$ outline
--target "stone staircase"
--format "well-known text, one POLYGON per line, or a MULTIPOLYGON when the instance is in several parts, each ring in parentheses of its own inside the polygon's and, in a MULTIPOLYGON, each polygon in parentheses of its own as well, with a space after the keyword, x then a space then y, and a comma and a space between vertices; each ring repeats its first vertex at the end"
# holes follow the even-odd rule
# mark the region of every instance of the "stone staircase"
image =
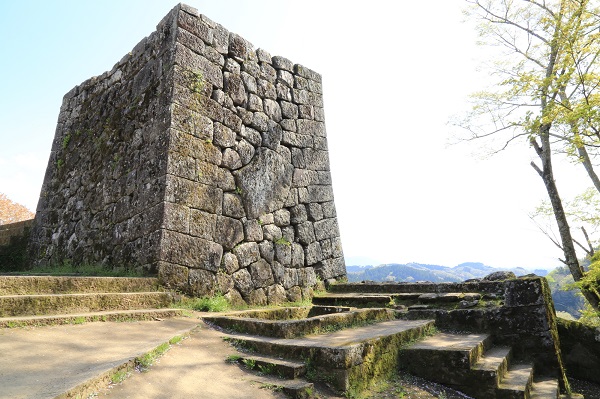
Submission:
MULTIPOLYGON (((549 399, 568 398, 559 394, 558 378, 540 377, 534 380, 534 369, 531 363, 513 360, 511 347, 504 346, 494 346, 490 334, 455 334, 435 332, 432 320, 373 319, 375 311, 384 309, 352 309, 347 310, 349 320, 357 317, 355 313, 369 315, 364 321, 367 325, 338 327, 342 313, 287 320, 280 319, 282 311, 273 311, 272 319, 264 319, 266 312, 244 312, 230 315, 205 317, 205 321, 226 329, 227 339, 243 351, 238 360, 248 368, 282 377, 279 383, 293 397, 305 397, 289 386, 301 387, 301 392, 312 391, 312 384, 297 380, 302 377, 314 381, 324 382, 340 394, 352 395, 363 390, 372 382, 389 377, 389 373, 399 369, 416 376, 445 385, 478 399, 549 399), (327 328, 317 329, 315 334, 291 333, 281 335, 281 331, 307 331, 304 327, 307 323, 334 326, 338 323, 337 331, 327 332, 327 328), (257 326, 249 327, 254 322, 257 326)), ((267 384, 267 380, 255 380, 267 384)))
POLYGON ((515 362, 512 358, 512 348, 504 346, 493 346, 491 337, 487 334, 456 334, 440 333, 401 349, 401 368, 407 372, 451 387, 476 398, 520 399, 531 398, 559 398, 558 380, 554 378, 540 378, 534 382, 534 368, 530 362, 515 362), (443 367, 431 367, 442 363, 443 367))
MULTIPOLYGON (((225 329, 229 341, 245 353, 241 358, 246 365, 248 359, 267 359, 271 368, 278 370, 282 362, 291 362, 300 370, 290 382, 294 383, 298 377, 303 375, 312 382, 322 382, 337 392, 349 395, 362 392, 372 382, 388 378, 397 370, 399 355, 398 348, 414 340, 431 333, 434 322, 430 320, 398 320, 396 311, 388 309, 358 309, 314 306, 303 308, 288 308, 257 311, 239 312, 219 316, 203 317, 206 322, 225 329)), ((297 397, 307 397, 306 392, 312 391, 312 386, 305 386, 304 392, 297 397)))
POLYGON ((89 277, 20 276, 0 276, 0 328, 30 325, 69 324, 93 321, 144 320, 169 317, 181 314, 181 310, 169 308, 173 298, 171 293, 161 291, 157 279, 153 278, 89 277))
POLYGON ((558 344, 553 305, 549 297, 549 289, 545 280, 535 276, 525 276, 516 279, 498 280, 481 279, 456 283, 435 284, 428 282, 406 283, 365 283, 332 285, 326 294, 316 299, 315 303, 361 306, 371 306, 375 301, 398 311, 399 318, 407 320, 434 319, 436 327, 443 331, 464 331, 460 334, 440 333, 408 346, 401 351, 401 368, 412 374, 455 388, 476 398, 582 398, 581 394, 558 395, 566 386, 561 359, 556 354, 558 344))
POLYGON ((235 360, 248 370, 252 370, 256 372, 251 379, 254 382, 282 391, 288 396, 294 399, 303 399, 312 397, 314 392, 314 384, 305 380, 307 368, 304 362, 286 360, 282 358, 264 356, 260 356, 249 354, 244 354, 235 360))

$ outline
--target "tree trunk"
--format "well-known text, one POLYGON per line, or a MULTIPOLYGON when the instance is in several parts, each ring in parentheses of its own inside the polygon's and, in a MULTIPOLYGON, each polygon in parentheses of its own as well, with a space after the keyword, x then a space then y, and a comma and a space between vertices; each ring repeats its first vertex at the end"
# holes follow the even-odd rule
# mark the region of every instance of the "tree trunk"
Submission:
MULTIPOLYGON (((570 123, 572 135, 574 135, 573 142, 576 148, 581 161, 587 173, 594 185, 598 192, 600 192, 600 179, 595 171, 588 152, 583 141, 579 132, 578 126, 573 122, 570 123)), ((566 107, 571 108, 571 104, 567 95, 564 88, 560 92, 561 101, 566 107)))
MULTIPOLYGON (((553 175, 553 171, 551 159, 551 152, 549 135, 550 131, 550 124, 544 124, 540 126, 540 136, 541 146, 532 138, 532 143, 542 163, 542 167, 541 171, 533 162, 532 165, 541 177, 546 188, 549 199, 553 208, 554 214, 558 227, 565 259, 565 263, 569 269, 575 281, 580 281, 584 274, 583 270, 579 263, 575 249, 569 226, 553 175)), ((600 310, 600 299, 596 292, 581 287, 581 292, 590 304, 596 311, 600 310)))
POLYGON ((593 183, 596 189, 600 192, 600 179, 596 173, 591 162, 589 155, 586 149, 584 144, 578 144, 577 147, 578 153, 581 159, 581 161, 585 169, 593 183))

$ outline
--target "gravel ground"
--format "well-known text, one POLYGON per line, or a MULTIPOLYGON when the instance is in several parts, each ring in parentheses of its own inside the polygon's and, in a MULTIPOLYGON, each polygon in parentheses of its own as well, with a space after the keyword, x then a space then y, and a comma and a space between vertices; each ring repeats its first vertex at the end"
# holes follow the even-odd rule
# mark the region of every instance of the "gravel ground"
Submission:
MULTIPOLYGON (((462 393, 439 384, 406 374, 401 373, 389 381, 374 386, 369 392, 365 393, 364 399, 437 399, 441 398, 448 399, 473 399, 462 393)), ((331 399, 328 397, 324 396, 324 398, 331 399)))
POLYGON ((576 392, 584 395, 585 399, 600 399, 600 384, 595 383, 587 381, 577 380, 572 378, 568 378, 573 392, 576 392))

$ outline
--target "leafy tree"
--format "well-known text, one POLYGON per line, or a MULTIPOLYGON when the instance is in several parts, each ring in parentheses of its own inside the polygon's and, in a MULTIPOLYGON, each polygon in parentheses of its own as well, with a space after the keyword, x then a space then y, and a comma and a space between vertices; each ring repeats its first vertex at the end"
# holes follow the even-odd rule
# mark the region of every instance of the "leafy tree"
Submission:
POLYGON ((31 211, 24 206, 19 204, 12 201, 4 194, 0 192, 0 225, 8 224, 24 220, 32 219, 35 215, 31 211))
MULTIPOLYGON (((466 15, 477 20, 482 43, 499 47, 491 76, 497 79, 491 89, 474 94, 474 109, 461 123, 470 133, 469 139, 494 138, 502 137, 498 152, 513 142, 523 141, 533 149, 538 161, 530 163, 544 183, 560 237, 556 242, 563 250, 564 261, 575 281, 581 281, 585 273, 578 260, 567 216, 554 178, 553 155, 563 153, 581 163, 596 189, 600 191, 600 180, 596 174, 592 161, 600 142, 600 86, 600 31, 600 11, 596 2, 587 0, 469 0, 470 7, 466 15)), ((600 308, 600 294, 588 285, 581 285, 582 293, 595 310, 600 308)))

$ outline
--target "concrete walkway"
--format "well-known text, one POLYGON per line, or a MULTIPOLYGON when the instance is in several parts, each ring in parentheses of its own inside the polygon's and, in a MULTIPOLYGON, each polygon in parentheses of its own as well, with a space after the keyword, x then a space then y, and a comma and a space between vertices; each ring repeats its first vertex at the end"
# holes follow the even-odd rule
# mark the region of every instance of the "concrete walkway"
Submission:
POLYGON ((15 399, 27 398, 46 399, 54 398, 111 370, 151 350, 175 336, 195 331, 189 338, 176 345, 147 373, 133 372, 131 378, 107 391, 99 393, 100 397, 108 395, 114 398, 180 398, 199 397, 222 398, 258 398, 262 399, 281 398, 281 395, 252 385, 247 379, 248 375, 235 366, 227 364, 224 360, 229 352, 234 353, 234 349, 221 339, 221 334, 208 328, 203 324, 196 328, 201 322, 197 317, 191 318, 178 317, 156 321, 126 322, 100 322, 72 325, 0 329, 0 398, 15 399))

